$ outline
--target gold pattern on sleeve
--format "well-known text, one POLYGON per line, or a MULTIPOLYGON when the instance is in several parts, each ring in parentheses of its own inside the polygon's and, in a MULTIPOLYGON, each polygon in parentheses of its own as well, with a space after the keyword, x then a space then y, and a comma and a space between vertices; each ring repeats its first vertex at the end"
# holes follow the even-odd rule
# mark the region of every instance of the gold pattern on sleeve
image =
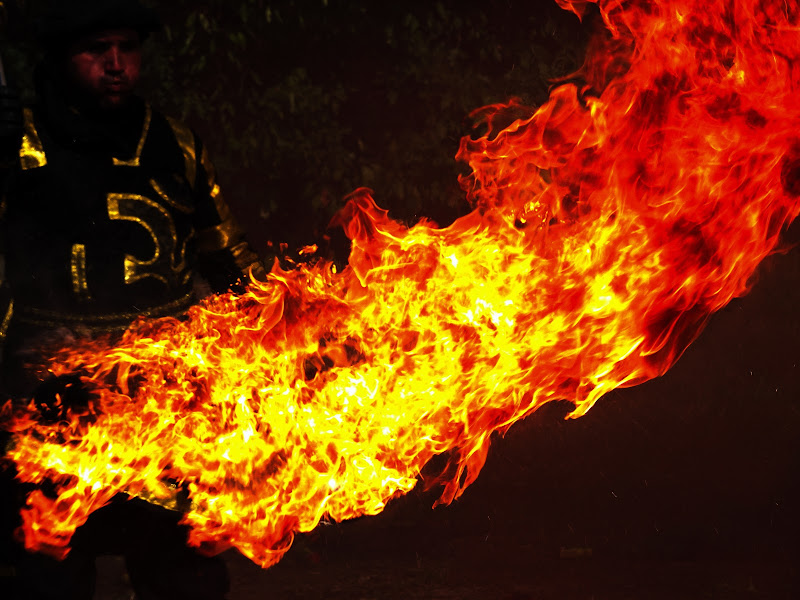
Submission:
POLYGON ((242 232, 235 220, 231 218, 224 221, 218 225, 201 230, 198 234, 198 251, 202 253, 210 253, 230 247, 242 238, 242 232))
POLYGON ((6 336, 14 311, 14 304, 12 300, 9 304, 4 317, 0 325, 0 341, 4 340, 6 336))
POLYGON ((197 160, 194 133, 188 127, 173 118, 167 117, 168 122, 184 155, 186 171, 186 177, 189 184, 194 190, 197 176, 197 160))
POLYGON ((91 315, 54 311, 32 307, 22 307, 16 311, 17 316, 22 323, 48 327, 55 327, 66 323, 71 327, 78 324, 101 330, 112 330, 120 327, 125 328, 136 318, 142 316, 154 318, 165 316, 173 316, 183 312, 194 302, 194 293, 190 292, 177 299, 165 304, 131 312, 96 315, 91 315))
POLYGON ((143 127, 141 136, 135 152, 134 157, 128 160, 113 158, 113 164, 117 166, 140 167, 141 156, 146 139, 149 132, 152 115, 152 108, 148 103, 146 107, 143 127))
POLYGON ((233 219, 232 214, 224 198, 220 187, 216 181, 216 175, 215 168, 211 160, 205 147, 202 152, 201 160, 201 164, 206 174, 210 191, 209 195, 214 203, 220 221, 224 222, 233 219))
POLYGON ((75 295, 82 300, 91 300, 91 295, 88 288, 86 269, 86 249, 84 244, 76 244, 72 246, 71 261, 71 270, 73 291, 75 295))
POLYGON ((210 196, 214 203, 219 219, 224 222, 233 219, 232 214, 229 207, 225 201, 218 184, 214 184, 211 189, 210 196))
POLYGON ((23 136, 20 151, 20 162, 22 170, 28 170, 45 166, 47 164, 47 160, 40 137, 36 129, 33 117, 33 112, 29 107, 23 110, 23 136))

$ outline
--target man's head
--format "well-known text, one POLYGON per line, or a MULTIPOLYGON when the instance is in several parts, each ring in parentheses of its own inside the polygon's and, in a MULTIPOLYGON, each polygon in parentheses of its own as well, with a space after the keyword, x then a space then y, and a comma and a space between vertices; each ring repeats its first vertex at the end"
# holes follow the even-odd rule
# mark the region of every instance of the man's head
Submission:
POLYGON ((140 34, 134 29, 123 28, 105 30, 83 36, 69 45, 66 55, 66 74, 68 83, 88 102, 103 110, 111 110, 124 106, 132 95, 139 79, 142 55, 140 34))
POLYGON ((39 37, 52 62, 62 70, 68 84, 86 102, 102 109, 113 109, 125 105, 138 82, 141 64, 141 44, 148 35, 161 27, 155 14, 135 0, 52 0, 39 22, 39 37))

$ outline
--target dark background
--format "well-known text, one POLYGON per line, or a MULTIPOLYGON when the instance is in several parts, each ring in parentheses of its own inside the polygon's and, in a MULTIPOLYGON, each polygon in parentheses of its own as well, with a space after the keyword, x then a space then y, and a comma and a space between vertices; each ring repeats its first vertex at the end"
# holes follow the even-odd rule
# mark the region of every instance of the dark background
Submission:
MULTIPOLYGON (((461 168, 453 159, 461 136, 471 133, 470 111, 515 96, 534 106, 546 101, 550 81, 580 67, 587 32, 575 16, 559 9, 553 0, 510 0, 482 3, 471 0, 372 2, 361 0, 160 0, 148 2, 160 13, 165 28, 147 43, 143 92, 158 108, 191 124, 210 148, 227 198, 244 223, 257 250, 267 255, 267 241, 288 243, 291 248, 318 241, 343 197, 361 185, 373 188, 378 202, 408 224, 425 216, 445 225, 469 209, 456 180, 461 168)), ((30 98, 32 68, 38 55, 30 30, 43 0, 18 0, 2 51, 10 80, 30 98)))
MULTIPOLYGON (((233 552, 225 554, 233 577, 232 600, 260 598, 562 598, 800 598, 796 567, 800 562, 800 350, 800 251, 768 258, 751 293, 717 314, 699 339, 664 378, 605 396, 583 419, 564 421, 569 407, 552 403, 496 440, 480 479, 452 506, 430 510, 437 495, 420 489, 392 503, 382 515, 323 527, 300 538, 281 564, 264 572, 233 552)), ((145 92, 160 108, 189 122, 210 145, 228 198, 259 252, 269 255, 268 240, 297 246, 318 241, 344 195, 362 185, 374 188, 377 201, 408 224, 425 215, 444 225, 468 209, 455 179, 461 168, 453 159, 460 137, 470 133, 472 109, 516 95, 531 106, 545 101, 551 80, 579 67, 592 21, 583 24, 548 1, 406 1, 386 3, 360 1, 164 0, 156 2, 166 29, 149 43, 145 92)), ((37 2, 20 2, 22 17, 2 47, 11 80, 29 94, 29 74, 35 55, 26 23, 37 2)), ((122 598, 125 592, 110 562, 98 598, 122 598)), ((797 225, 784 238, 787 248, 800 239, 797 225)))

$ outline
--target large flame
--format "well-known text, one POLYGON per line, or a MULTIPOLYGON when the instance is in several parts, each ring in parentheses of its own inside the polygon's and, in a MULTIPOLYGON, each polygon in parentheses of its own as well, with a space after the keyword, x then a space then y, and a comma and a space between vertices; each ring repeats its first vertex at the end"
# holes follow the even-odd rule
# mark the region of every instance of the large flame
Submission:
MULTIPOLYGON (((288 548, 294 532, 312 530, 324 517, 339 520, 381 511, 390 498, 411 490, 429 459, 444 452, 452 456, 442 501, 452 501, 475 479, 484 461, 491 436, 553 399, 572 401, 580 417, 607 391, 663 374, 698 333, 708 316, 747 290, 748 280, 799 210, 800 43, 797 0, 598 1, 607 31, 593 42, 581 76, 586 85, 562 84, 533 115, 498 132, 493 123, 513 105, 487 107, 481 114, 490 131, 479 139, 463 139, 458 155, 473 171, 461 181, 476 210, 443 230, 423 222, 409 229, 389 219, 364 190, 355 193, 339 219, 353 243, 350 265, 340 274, 325 261, 286 272, 274 267, 267 283, 253 283, 245 294, 216 296, 191 309, 187 320, 139 321, 116 346, 97 342, 62 351, 50 367, 55 374, 81 373, 93 395, 88 410, 68 409, 66 419, 47 425, 33 407, 7 416, 16 441, 9 454, 24 481, 53 480, 57 494, 32 493, 23 515, 26 546, 64 555, 75 528, 119 492, 166 501, 171 481, 189 491, 191 543, 217 549, 233 546, 262 566, 274 564, 288 548)), ((582 15, 587 1, 558 0, 560 5, 582 15)))

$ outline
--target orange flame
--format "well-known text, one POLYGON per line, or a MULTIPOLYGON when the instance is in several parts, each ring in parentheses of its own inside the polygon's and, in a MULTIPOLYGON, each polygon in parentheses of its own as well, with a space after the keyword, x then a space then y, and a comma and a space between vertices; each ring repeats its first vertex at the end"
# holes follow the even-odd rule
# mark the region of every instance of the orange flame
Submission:
MULTIPOLYGON (((708 316, 745 291, 757 264, 775 247, 780 232, 800 211, 799 72, 798 1, 600 0, 599 7, 608 32, 593 43, 582 73, 587 85, 561 84, 532 116, 495 132, 494 119, 514 105, 496 105, 479 111, 490 132, 482 138, 462 140, 458 155, 473 171, 461 181, 476 210, 443 230, 423 222, 409 229, 389 219, 364 189, 355 193, 338 219, 354 244, 349 266, 341 274, 325 261, 286 272, 275 266, 267 283, 253 283, 245 294, 216 296, 191 309, 187 320, 138 321, 118 344, 89 343, 63 351, 52 364, 54 374, 82 373, 94 396, 87 411, 51 426, 39 422, 33 407, 11 419, 16 444, 10 453, 24 481, 55 480, 57 499, 34 491, 23 516, 26 546, 64 555, 74 528, 120 491, 164 501, 172 495, 163 482, 180 482, 191 496, 191 543, 213 550, 233 546, 265 568, 280 559, 297 531, 309 531, 325 518, 340 520, 381 511, 388 500, 413 488, 424 465, 436 454, 452 452, 451 470, 441 501, 450 503, 475 479, 485 459, 490 437, 553 399, 574 402, 573 417, 583 415, 605 392, 665 373, 700 330, 708 316)), ((560 5, 582 15, 588 2, 557 0, 560 5)))

